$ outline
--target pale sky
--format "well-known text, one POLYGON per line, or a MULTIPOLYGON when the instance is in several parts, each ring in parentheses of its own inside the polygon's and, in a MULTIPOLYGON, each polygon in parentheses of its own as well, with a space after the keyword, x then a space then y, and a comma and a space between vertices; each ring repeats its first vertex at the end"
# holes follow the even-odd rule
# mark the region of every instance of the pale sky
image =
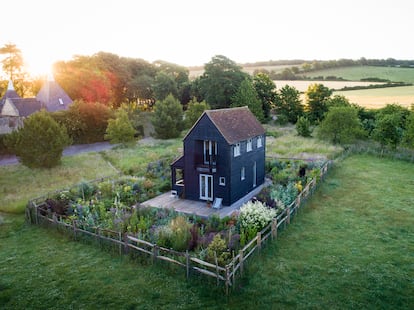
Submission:
POLYGON ((50 71, 51 64, 56 61, 72 59, 73 55, 91 55, 100 51, 109 52, 121 56, 144 59, 150 62, 160 59, 185 66, 206 64, 215 55, 221 54, 239 63, 285 59, 323 60, 345 58, 358 59, 362 57, 379 58, 414 59, 414 0, 288 0, 284 1, 272 0, 144 0, 4 0, 0 6, 0 47, 10 42, 20 48, 31 72, 46 73, 50 71))

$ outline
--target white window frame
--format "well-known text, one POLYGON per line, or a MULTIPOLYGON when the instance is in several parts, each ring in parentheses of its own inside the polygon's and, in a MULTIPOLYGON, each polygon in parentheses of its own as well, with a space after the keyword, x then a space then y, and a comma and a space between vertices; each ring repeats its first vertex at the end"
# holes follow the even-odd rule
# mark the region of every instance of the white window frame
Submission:
POLYGON ((262 136, 258 136, 257 139, 257 148, 261 148, 263 145, 262 136))
POLYGON ((236 143, 234 146, 233 151, 234 149, 234 157, 240 156, 241 154, 241 147, 240 143, 236 143))
MULTIPOLYGON (((206 156, 217 155, 217 141, 205 140, 203 142, 203 150, 204 164, 209 164, 209 158, 206 156)), ((215 162, 212 163, 215 164, 215 162)))
POLYGON ((246 151, 248 152, 252 151, 252 139, 248 139, 247 142, 246 147, 246 151))
POLYGON ((220 177, 219 180, 219 185, 224 186, 226 185, 226 181, 225 177, 220 177))
POLYGON ((241 179, 242 181, 245 180, 245 169, 244 165, 241 169, 241 179))

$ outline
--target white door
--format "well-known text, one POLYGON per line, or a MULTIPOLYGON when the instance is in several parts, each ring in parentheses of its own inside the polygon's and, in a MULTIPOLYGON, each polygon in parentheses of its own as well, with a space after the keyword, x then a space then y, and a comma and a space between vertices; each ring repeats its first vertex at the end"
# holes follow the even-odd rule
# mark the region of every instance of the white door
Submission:
POLYGON ((211 175, 200 174, 200 178, 199 182, 200 186, 200 199, 213 201, 213 176, 211 175))

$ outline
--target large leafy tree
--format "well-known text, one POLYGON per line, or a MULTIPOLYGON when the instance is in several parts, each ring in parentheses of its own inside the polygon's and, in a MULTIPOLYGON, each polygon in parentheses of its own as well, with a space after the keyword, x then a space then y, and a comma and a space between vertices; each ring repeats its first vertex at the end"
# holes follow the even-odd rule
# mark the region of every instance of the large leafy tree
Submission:
POLYGON ((40 111, 31 115, 24 123, 24 127, 23 127, 9 137, 6 143, 15 153, 19 158, 23 165, 32 168, 38 168, 42 167, 49 168, 59 164, 64 148, 70 144, 71 140, 67 134, 65 127, 61 126, 52 118, 48 112, 44 111, 40 111))
POLYGON ((170 94, 172 94, 176 99, 178 96, 178 91, 177 84, 173 76, 163 71, 161 71, 156 75, 153 87, 155 98, 158 101, 163 100, 170 94))
POLYGON ((318 136, 323 139, 326 139, 330 141, 335 144, 344 144, 353 142, 357 137, 361 136, 363 131, 360 121, 358 117, 358 112, 355 108, 351 107, 341 106, 330 108, 325 117, 320 124, 318 132, 318 136))
POLYGON ((7 56, 1 61, 2 63, 3 71, 8 75, 9 79, 14 81, 16 77, 22 70, 24 63, 21 51, 15 44, 5 44, 4 46, 0 48, 0 54, 5 55, 7 56))
POLYGON ((301 101, 300 96, 300 92, 293 86, 286 85, 280 89, 277 93, 275 100, 275 109, 278 114, 284 115, 287 117, 288 121, 292 123, 296 123, 299 118, 304 114, 304 108, 301 101))
POLYGON ((258 95, 260 101, 261 101, 264 119, 267 121, 270 117, 270 113, 271 109, 275 102, 276 98, 276 86, 274 82, 270 79, 269 75, 263 73, 259 73, 254 76, 253 81, 253 85, 258 95))
POLYGON ((232 102, 231 107, 238 107, 247 106, 260 122, 264 122, 264 116, 261 102, 253 85, 251 81, 246 78, 241 84, 238 90, 232 98, 231 97, 232 102))
POLYGON ((166 139, 175 138, 179 136, 181 131, 183 128, 183 112, 182 107, 179 101, 170 94, 164 100, 156 102, 154 114, 152 119, 152 123, 157 137, 162 139, 166 139))
POLYGON ((403 141, 404 145, 410 148, 413 148, 414 150, 414 112, 413 110, 407 118, 406 127, 404 132, 403 141))
POLYGON ((332 90, 322 84, 310 84, 306 92, 307 103, 308 115, 309 120, 314 123, 317 123, 323 120, 325 114, 329 108, 327 101, 332 94, 332 90))
POLYGON ((231 104, 231 99, 237 91, 244 80, 248 75, 241 70, 243 69, 233 61, 226 57, 221 55, 218 55, 213 57, 211 61, 205 65, 205 70, 198 83, 198 89, 205 100, 212 108, 228 108, 231 104))

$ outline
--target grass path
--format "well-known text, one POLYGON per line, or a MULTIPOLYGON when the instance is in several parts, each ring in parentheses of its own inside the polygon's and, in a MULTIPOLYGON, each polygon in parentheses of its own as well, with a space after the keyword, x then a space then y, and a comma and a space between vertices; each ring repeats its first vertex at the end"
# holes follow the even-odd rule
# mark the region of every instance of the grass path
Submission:
POLYGON ((256 255, 248 265, 245 278, 237 282, 238 289, 227 299, 223 293, 223 288, 218 288, 203 277, 186 281, 182 270, 177 271, 166 266, 154 266, 129 260, 102 250, 96 245, 74 242, 59 234, 43 228, 24 224, 22 215, 4 215, 0 221, 0 304, 5 309, 81 308, 86 309, 263 309, 414 309, 414 197, 411 192, 414 187, 414 165, 405 162, 395 161, 366 156, 353 156, 338 164, 324 183, 287 229, 280 234, 278 241, 267 245, 260 255, 256 255))

